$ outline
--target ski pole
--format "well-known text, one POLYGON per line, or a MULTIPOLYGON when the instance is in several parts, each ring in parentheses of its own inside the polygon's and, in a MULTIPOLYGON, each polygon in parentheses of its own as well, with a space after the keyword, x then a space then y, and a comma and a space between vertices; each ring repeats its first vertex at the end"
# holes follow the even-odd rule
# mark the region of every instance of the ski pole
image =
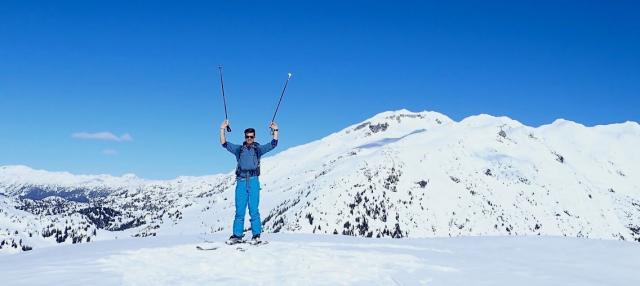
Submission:
MULTIPOLYGON (((223 74, 223 69, 222 65, 219 65, 218 68, 219 68, 220 76, 221 88, 223 100, 223 102, 225 113, 225 120, 228 120, 227 110, 225 93, 224 89, 223 74)), ((227 132, 231 132, 231 129, 229 125, 227 125, 226 130, 227 132)))
MULTIPOLYGON (((273 116, 271 122, 274 122, 275 118, 277 113, 283 97, 285 93, 288 83, 292 76, 292 73, 288 73, 288 77, 286 81, 280 97, 276 108, 273 116)), ((273 129, 272 132, 273 134, 273 129)))

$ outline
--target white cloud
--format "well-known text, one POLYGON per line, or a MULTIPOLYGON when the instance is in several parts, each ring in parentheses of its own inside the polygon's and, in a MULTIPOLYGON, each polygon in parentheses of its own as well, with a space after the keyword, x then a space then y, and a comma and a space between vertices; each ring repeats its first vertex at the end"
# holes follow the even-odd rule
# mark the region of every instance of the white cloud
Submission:
POLYGON ((73 139, 91 140, 115 141, 119 142, 126 141, 133 141, 133 137, 128 133, 122 134, 120 137, 110 132, 99 132, 95 133, 81 132, 71 134, 73 139))
POLYGON ((117 150, 111 149, 106 149, 102 151, 102 154, 110 156, 116 155, 118 154, 117 150))
POLYGON ((127 133, 124 134, 120 137, 122 141, 133 141, 133 139, 131 135, 127 133))

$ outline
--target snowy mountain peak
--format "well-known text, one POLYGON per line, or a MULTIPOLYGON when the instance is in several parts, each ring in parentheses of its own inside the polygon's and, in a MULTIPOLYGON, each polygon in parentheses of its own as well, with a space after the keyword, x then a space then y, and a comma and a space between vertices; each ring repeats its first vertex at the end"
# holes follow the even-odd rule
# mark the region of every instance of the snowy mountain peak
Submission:
POLYGON ((129 180, 133 180, 140 179, 136 174, 132 173, 127 173, 122 175, 122 178, 129 180))
MULTIPOLYGON (((366 120, 348 127, 337 133, 345 141, 345 136, 354 140, 360 145, 364 141, 385 138, 396 138, 405 136, 411 133, 416 133, 445 124, 448 124, 454 121, 445 115, 433 111, 413 112, 406 109, 392 111, 388 111, 377 114, 366 120)), ((336 139, 330 136, 325 139, 336 139)))
POLYGON ((131 174, 120 176, 115 176, 103 174, 99 175, 77 175, 67 172, 53 172, 35 169, 21 165, 13 166, 2 166, 0 170, 0 189, 9 194, 26 196, 34 190, 37 192, 48 190, 50 191, 57 190, 64 192, 69 189, 75 190, 74 193, 79 193, 79 190, 86 194, 93 193, 103 193, 108 190, 112 190, 132 188, 152 182, 148 180, 143 179, 131 174))
POLYGON ((377 123, 385 122, 389 123, 394 122, 400 123, 403 121, 412 121, 417 120, 424 121, 433 120, 437 119, 443 123, 447 122, 453 122, 450 118, 443 114, 437 112, 431 111, 413 112, 406 109, 399 109, 401 110, 389 111, 381 112, 362 122, 360 124, 367 122, 379 122, 377 123))
POLYGON ((623 135, 627 134, 630 135, 640 136, 640 123, 631 121, 627 121, 623 123, 617 123, 605 125, 597 125, 593 127, 598 130, 610 133, 610 134, 623 135))
POLYGON ((546 125, 544 125, 540 126, 544 129, 545 128, 553 128, 558 129, 558 128, 562 129, 567 128, 586 128, 586 126, 582 124, 569 120, 564 119, 562 118, 558 118, 551 123, 546 125))
POLYGON ((487 114, 481 114, 477 115, 469 116, 459 122, 459 124, 467 127, 474 128, 481 128, 491 126, 507 126, 513 128, 519 127, 523 127, 524 125, 518 121, 512 119, 506 116, 494 116, 487 114))

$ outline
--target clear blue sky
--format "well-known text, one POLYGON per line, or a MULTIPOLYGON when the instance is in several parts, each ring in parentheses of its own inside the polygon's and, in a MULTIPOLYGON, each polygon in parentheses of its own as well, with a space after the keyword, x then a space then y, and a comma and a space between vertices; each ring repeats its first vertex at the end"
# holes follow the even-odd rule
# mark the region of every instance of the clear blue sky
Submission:
POLYGON ((640 4, 636 1, 516 1, 492 2, 436 1, 427 3, 391 1, 286 2, 258 1, 165 1, 3 1, 0 7, 0 165, 23 164, 37 168, 84 173, 107 173, 118 175, 131 172, 146 178, 169 178, 181 175, 203 175, 233 170, 235 159, 218 145, 217 129, 224 116, 216 66, 224 63, 230 117, 233 129, 229 140, 242 142, 242 128, 257 127, 259 143, 269 138, 267 126, 288 71, 295 73, 277 119, 281 129, 281 142, 275 152, 317 139, 383 111, 405 108, 414 111, 431 110, 441 112, 456 120, 479 113, 508 116, 534 127, 561 117, 588 125, 640 120, 640 4), (84 140, 72 137, 76 133, 107 131, 119 136, 129 134, 133 140, 84 140))

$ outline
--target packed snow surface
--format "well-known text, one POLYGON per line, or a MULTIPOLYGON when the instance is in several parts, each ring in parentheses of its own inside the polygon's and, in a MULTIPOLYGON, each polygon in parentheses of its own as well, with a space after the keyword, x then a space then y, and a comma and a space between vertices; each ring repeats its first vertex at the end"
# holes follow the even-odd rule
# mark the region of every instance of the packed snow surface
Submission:
POLYGON ((636 285, 640 280, 636 272, 640 264, 640 247, 631 242, 554 237, 524 236, 518 237, 462 237, 454 238, 398 239, 298 234, 273 234, 266 237, 271 243, 261 246, 240 245, 245 251, 236 250, 237 246, 223 245, 224 235, 214 235, 206 238, 214 243, 204 243, 201 236, 171 236, 135 239, 131 238, 97 242, 88 244, 37 249, 24 254, 3 256, 0 262, 0 274, 4 285, 537 285, 636 285), (221 246, 218 250, 206 251, 196 250, 196 245, 221 246))

